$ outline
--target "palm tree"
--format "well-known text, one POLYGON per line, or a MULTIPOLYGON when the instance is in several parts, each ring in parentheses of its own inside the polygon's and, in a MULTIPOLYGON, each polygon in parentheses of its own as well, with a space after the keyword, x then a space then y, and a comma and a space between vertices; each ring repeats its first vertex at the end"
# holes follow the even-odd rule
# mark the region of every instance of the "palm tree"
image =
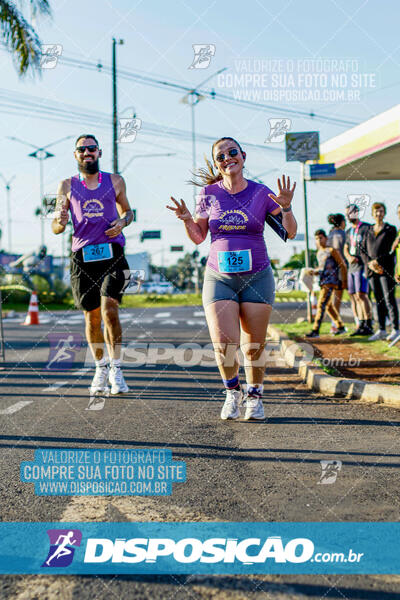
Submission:
MULTIPOLYGON (((18 70, 20 75, 24 75, 30 67, 34 69, 38 70, 40 65, 41 51, 41 42, 36 32, 24 17, 20 10, 16 7, 16 3, 6 0, 0 0, 0 27, 6 47, 12 52, 16 60, 18 70)), ((39 13, 43 15, 51 15, 51 10, 48 0, 29 0, 33 16, 39 13)))

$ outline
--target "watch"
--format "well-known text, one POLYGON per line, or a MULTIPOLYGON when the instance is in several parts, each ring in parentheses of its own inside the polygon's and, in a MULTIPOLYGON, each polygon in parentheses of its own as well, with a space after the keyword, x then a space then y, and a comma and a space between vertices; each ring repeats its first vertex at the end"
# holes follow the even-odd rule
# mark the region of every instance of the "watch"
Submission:
POLYGON ((286 208, 282 208, 282 212, 283 212, 287 213, 292 211, 292 210, 291 206, 290 206, 286 208))

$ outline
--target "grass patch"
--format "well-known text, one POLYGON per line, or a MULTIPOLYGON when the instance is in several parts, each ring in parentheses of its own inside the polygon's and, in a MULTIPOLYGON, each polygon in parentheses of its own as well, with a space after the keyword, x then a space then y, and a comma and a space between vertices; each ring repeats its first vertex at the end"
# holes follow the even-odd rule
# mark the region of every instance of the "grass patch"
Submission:
MULTIPOLYGON (((47 311, 53 311, 68 310, 74 307, 73 303, 46 303, 44 304, 39 302, 39 311, 43 313, 47 311)), ((27 312, 29 305, 29 300, 27 303, 11 302, 3 303, 2 309, 3 313, 7 313, 11 311, 22 312, 27 312)))
POLYGON ((202 299, 201 294, 192 294, 178 294, 170 295, 166 294, 162 295, 152 294, 128 295, 124 296, 122 302, 122 308, 152 308, 172 306, 202 306, 202 299))
MULTIPOLYGON (((356 349, 363 349, 375 356, 377 359, 390 361, 395 360, 400 360, 400 341, 395 347, 389 348, 389 343, 383 340, 373 342, 369 342, 367 336, 358 336, 351 338, 344 336, 331 336, 332 340, 339 344, 345 339, 346 343, 350 344, 356 349)), ((305 336, 312 328, 312 324, 305 322, 300 323, 286 323, 274 324, 274 326, 288 335, 292 339, 305 336)), ((329 335, 330 329, 330 323, 322 323, 320 330, 320 335, 329 335)), ((313 343, 311 338, 310 343, 313 343)))

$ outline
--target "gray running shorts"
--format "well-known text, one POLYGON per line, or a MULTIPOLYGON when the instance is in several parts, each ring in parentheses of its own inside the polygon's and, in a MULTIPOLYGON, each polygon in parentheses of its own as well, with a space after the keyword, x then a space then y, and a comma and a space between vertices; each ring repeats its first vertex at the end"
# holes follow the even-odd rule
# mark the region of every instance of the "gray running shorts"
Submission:
POLYGON ((271 264, 266 269, 252 274, 233 274, 219 273, 207 267, 205 271, 202 295, 204 306, 220 300, 232 300, 240 303, 244 302, 263 303, 273 305, 275 297, 275 283, 271 264))

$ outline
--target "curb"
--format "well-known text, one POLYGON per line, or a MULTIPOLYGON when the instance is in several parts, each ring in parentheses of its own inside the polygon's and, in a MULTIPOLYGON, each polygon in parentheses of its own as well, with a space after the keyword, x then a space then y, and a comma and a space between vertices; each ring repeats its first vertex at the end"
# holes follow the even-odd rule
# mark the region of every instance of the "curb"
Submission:
POLYGON ((309 353, 310 344, 305 342, 304 344, 296 342, 271 324, 268 328, 268 334, 272 339, 280 344, 280 352, 287 365, 295 369, 309 389, 331 397, 338 397, 357 400, 367 404, 380 404, 391 407, 400 408, 400 387, 382 384, 376 384, 361 380, 336 377, 327 374, 320 368, 311 363, 312 357, 309 353))

